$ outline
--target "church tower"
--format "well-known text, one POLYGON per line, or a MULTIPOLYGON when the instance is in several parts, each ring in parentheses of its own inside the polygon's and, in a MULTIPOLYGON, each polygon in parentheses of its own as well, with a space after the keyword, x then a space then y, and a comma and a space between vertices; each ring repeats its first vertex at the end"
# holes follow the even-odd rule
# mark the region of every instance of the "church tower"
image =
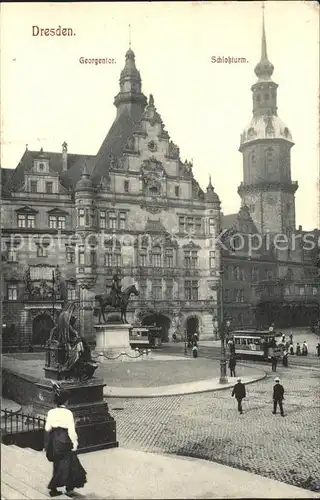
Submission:
POLYGON ((243 154, 243 181, 239 186, 238 191, 243 203, 249 207, 251 216, 258 229, 262 234, 271 233, 289 233, 295 230, 295 193, 298 187, 298 183, 291 180, 291 171, 290 154, 291 148, 294 144, 290 131, 278 116, 277 111, 277 90, 278 86, 271 77, 275 68, 268 59, 264 17, 263 10, 261 58, 254 70, 258 80, 251 88, 253 95, 253 116, 241 135, 239 151, 243 154))

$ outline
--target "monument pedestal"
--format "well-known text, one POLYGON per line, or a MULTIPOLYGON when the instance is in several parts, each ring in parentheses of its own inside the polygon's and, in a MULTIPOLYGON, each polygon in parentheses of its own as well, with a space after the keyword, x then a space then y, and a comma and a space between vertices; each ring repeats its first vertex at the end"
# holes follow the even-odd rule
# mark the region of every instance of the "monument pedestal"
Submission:
MULTIPOLYGON (((66 390, 70 395, 67 406, 73 413, 76 425, 76 429, 78 436, 78 452, 81 453, 119 446, 116 437, 116 423, 113 417, 109 413, 108 406, 103 397, 103 388, 105 385, 102 379, 94 377, 89 380, 80 382, 76 381, 59 380, 59 385, 62 390, 66 390)), ((48 379, 44 379, 37 383, 37 395, 33 405, 33 412, 35 415, 45 417, 48 411, 54 407, 53 400, 53 390, 52 381, 48 379)))
POLYGON ((129 331, 132 325, 120 323, 107 323, 105 324, 94 325, 94 329, 96 334, 96 339, 95 356, 99 356, 99 362, 107 362, 113 359, 121 360, 122 358, 133 359, 141 358, 137 352, 131 348, 129 338, 129 331))

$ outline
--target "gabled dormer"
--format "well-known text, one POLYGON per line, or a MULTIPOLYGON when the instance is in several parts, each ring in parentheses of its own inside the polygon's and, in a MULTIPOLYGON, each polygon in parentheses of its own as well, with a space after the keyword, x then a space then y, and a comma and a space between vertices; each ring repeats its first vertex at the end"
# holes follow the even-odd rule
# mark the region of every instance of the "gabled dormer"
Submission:
POLYGON ((49 172, 49 157, 43 152, 43 148, 42 147, 38 155, 34 158, 32 171, 33 173, 44 174, 48 174, 49 172))

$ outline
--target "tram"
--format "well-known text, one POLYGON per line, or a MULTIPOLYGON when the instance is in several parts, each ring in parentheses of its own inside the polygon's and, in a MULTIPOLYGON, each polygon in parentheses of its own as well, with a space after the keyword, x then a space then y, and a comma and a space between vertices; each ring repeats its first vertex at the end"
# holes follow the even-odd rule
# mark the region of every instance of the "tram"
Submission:
POLYGON ((281 333, 267 331, 251 330, 240 330, 231 332, 230 339, 234 345, 235 353, 241 357, 246 357, 259 358, 263 360, 269 360, 273 356, 282 357, 283 348, 282 344, 276 341, 281 337, 281 333))
POLYGON ((161 346, 162 328, 153 326, 141 326, 137 327, 132 327, 129 331, 129 340, 131 347, 146 348, 157 348, 161 346))

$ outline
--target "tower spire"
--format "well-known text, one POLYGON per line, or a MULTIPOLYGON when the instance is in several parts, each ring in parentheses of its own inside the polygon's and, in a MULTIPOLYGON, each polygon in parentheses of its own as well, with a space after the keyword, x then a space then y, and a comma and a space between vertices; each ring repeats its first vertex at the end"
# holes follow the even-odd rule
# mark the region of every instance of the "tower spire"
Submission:
POLYGON ((266 34, 265 25, 265 19, 264 15, 265 5, 262 1, 262 30, 261 51, 261 55, 260 62, 256 66, 254 71, 260 80, 270 80, 274 70, 274 66, 272 64, 268 59, 267 50, 266 34))

